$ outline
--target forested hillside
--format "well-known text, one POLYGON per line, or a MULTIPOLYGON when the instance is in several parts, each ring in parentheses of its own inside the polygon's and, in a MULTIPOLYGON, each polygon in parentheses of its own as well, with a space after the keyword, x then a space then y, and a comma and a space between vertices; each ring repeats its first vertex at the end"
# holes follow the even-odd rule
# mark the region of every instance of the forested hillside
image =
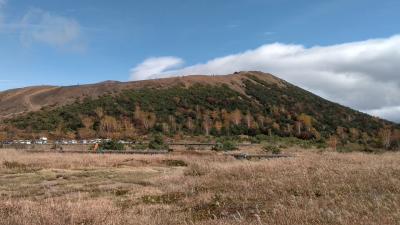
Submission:
POLYGON ((2 139, 11 138, 29 138, 33 136, 48 135, 53 139, 70 138, 77 138, 84 139, 98 137, 120 139, 134 139, 139 136, 159 132, 172 137, 176 135, 215 136, 247 135, 252 136, 260 134, 287 137, 292 136, 304 139, 327 140, 334 137, 342 141, 370 143, 383 142, 388 139, 390 140, 399 135, 394 124, 365 114, 326 100, 277 78, 258 72, 242 72, 232 76, 232 82, 181 82, 161 87, 145 86, 141 88, 124 90, 117 94, 107 94, 95 99, 89 97, 71 104, 56 108, 47 108, 3 121, 2 126, 2 139))

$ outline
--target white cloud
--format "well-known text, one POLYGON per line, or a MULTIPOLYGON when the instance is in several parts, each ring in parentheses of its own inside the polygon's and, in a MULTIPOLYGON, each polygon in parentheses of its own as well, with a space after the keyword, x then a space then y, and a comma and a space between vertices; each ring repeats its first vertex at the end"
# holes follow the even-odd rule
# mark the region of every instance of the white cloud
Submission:
POLYGON ((4 15, 3 10, 7 3, 7 0, 0 0, 0 27, 1 27, 4 21, 4 15))
MULTIPOLYGON (((164 77, 176 75, 205 74, 225 74, 245 70, 258 70, 275 74, 281 78, 293 83, 333 101, 391 120, 400 121, 400 86, 400 36, 395 36, 388 38, 371 40, 328 46, 318 46, 307 48, 301 45, 285 44, 278 43, 265 45, 258 48, 235 54, 213 59, 205 63, 190 66, 174 70, 168 67, 159 67, 151 73, 141 73, 141 79, 164 77)), ((175 58, 178 62, 182 60, 175 58)))
POLYGON ((82 28, 78 21, 72 18, 69 18, 48 12, 37 8, 33 8, 27 11, 21 19, 13 21, 5 20, 4 15, 4 9, 7 3, 7 0, 0 0, 0 32, 7 32, 19 34, 21 42, 26 46, 29 46, 34 43, 43 43, 55 47, 75 51, 81 51, 85 49, 85 44, 82 38, 82 28))
POLYGON ((148 79, 152 76, 159 74, 167 70, 176 68, 182 65, 183 64, 183 60, 179 58, 175 57, 158 57, 156 58, 151 58, 147 59, 143 62, 135 67, 136 68, 131 69, 131 80, 143 80, 148 79))
POLYGON ((25 15, 22 19, 20 23, 21 31, 21 39, 23 43, 28 45, 34 42, 39 42, 51 45, 56 47, 75 46, 79 46, 81 43, 81 26, 76 20, 57 15, 44 11, 40 9, 30 9, 25 15))
POLYGON ((378 115, 382 118, 385 118, 389 120, 394 121, 400 122, 400 106, 394 106, 390 107, 385 107, 380 109, 376 109, 367 111, 365 112, 374 115, 378 115))

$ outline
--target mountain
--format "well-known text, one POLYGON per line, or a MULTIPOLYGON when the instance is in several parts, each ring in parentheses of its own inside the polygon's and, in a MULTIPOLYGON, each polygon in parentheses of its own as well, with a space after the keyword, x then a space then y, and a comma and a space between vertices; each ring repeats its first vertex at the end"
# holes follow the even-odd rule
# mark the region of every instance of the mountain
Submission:
POLYGON ((3 138, 28 137, 46 134, 53 138, 90 138, 94 137, 133 138, 155 132, 160 132, 172 136, 177 134, 222 136, 229 135, 248 135, 253 136, 259 134, 285 136, 293 136, 304 139, 325 139, 334 136, 342 140, 358 142, 370 142, 382 137, 385 131, 394 132, 397 125, 326 100, 276 77, 270 74, 251 71, 222 76, 190 76, 132 82, 106 82, 90 85, 63 87, 44 86, 12 90, 0 93, 0 115, 4 116, 0 128, 3 132, 3 138))
MULTIPOLYGON (((95 99, 101 96, 111 94, 118 94, 125 90, 135 90, 143 88, 155 88, 170 87, 179 84, 189 86, 194 83, 211 84, 228 84, 232 82, 241 82, 239 76, 227 75, 229 76, 216 76, 212 77, 208 76, 197 76, 177 77, 164 79, 140 81, 138 82, 129 82, 107 81, 96 84, 84 85, 79 85, 63 87, 53 86, 39 86, 8 90, 9 91, 0 92, 0 119, 9 118, 21 114, 34 111, 38 111, 44 107, 56 108, 60 106, 71 104, 78 100, 82 100, 86 98, 90 98, 95 99)), ((272 79, 279 79, 268 74, 264 74, 272 79)))

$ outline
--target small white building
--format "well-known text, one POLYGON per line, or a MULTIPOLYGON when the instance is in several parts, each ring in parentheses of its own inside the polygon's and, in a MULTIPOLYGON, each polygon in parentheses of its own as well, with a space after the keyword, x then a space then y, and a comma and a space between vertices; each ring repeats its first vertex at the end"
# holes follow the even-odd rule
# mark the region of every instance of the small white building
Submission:
POLYGON ((48 138, 46 137, 42 137, 37 140, 33 142, 36 144, 43 145, 48 143, 48 138))

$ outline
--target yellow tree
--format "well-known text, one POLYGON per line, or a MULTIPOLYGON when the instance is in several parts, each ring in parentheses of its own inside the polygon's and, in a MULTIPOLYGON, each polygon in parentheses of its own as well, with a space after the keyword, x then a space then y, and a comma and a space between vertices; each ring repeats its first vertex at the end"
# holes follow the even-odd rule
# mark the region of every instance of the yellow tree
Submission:
POLYGON ((231 122, 230 115, 224 108, 222 111, 221 109, 221 115, 223 124, 223 128, 224 127, 227 129, 229 129, 230 125, 230 120, 231 122))
POLYGON ((293 129, 293 126, 292 125, 288 123, 286 128, 288 133, 292 133, 293 129))
MULTIPOLYGON (((85 116, 82 116, 81 118, 82 124, 85 126, 82 128, 78 129, 78 136, 83 139, 93 138, 95 135, 95 133, 92 128, 94 123, 93 119, 89 117, 85 116)), ((102 113, 98 113, 100 114, 103 114, 102 113)), ((98 111, 100 112, 100 110, 98 111)), ((102 116, 104 115, 100 115, 102 116)))
POLYGON ((4 131, 0 131, 0 141, 5 141, 7 138, 7 132, 4 131))
POLYGON ((95 112, 97 116, 99 119, 103 118, 104 114, 104 112, 102 108, 99 107, 95 109, 95 112))
POLYGON ((177 129, 177 126, 175 117, 173 115, 169 115, 168 118, 170 126, 170 128, 174 133, 177 129))
POLYGON ((223 125, 221 121, 216 121, 214 125, 215 129, 219 132, 221 132, 223 125))
POLYGON ((385 127, 385 128, 380 129, 379 134, 379 136, 381 140, 381 142, 384 148, 388 149, 390 146, 391 142, 392 132, 390 128, 389 127, 385 127))
POLYGON ((259 126, 260 127, 264 127, 265 125, 265 119, 263 115, 259 114, 257 114, 256 119, 259 126))
POLYGON ((296 132, 297 136, 300 136, 301 135, 302 123, 298 121, 296 121, 295 124, 296 132))
POLYGON ((363 132, 362 131, 361 137, 362 141, 364 142, 362 143, 367 143, 367 142, 370 138, 368 134, 369 133, 363 132))
POLYGON ((135 129, 135 128, 131 122, 128 118, 123 118, 121 122, 122 127, 123 131, 123 136, 126 138, 134 138, 136 134, 135 129))
POLYGON ((7 136, 6 127, 4 125, 0 124, 0 141, 4 141, 6 140, 8 135, 7 136))
POLYGON ((358 129, 354 128, 350 128, 349 130, 350 136, 353 141, 356 141, 360 136, 360 131, 359 133, 358 129))
POLYGON ((337 147, 337 143, 338 143, 337 137, 333 135, 334 136, 330 136, 328 140, 328 146, 334 150, 336 151, 337 147))
POLYGON ((85 128, 89 128, 89 129, 93 126, 94 122, 90 117, 85 117, 87 116, 81 118, 82 124, 83 124, 85 128))
POLYGON ((106 115, 103 118, 100 122, 100 134, 104 137, 111 137, 116 133, 120 131, 120 128, 117 121, 114 117, 106 115))
POLYGON ((201 109, 199 105, 196 105, 195 110, 196 108, 196 120, 201 120, 202 116, 201 109))
POLYGON ((399 141, 400 139, 400 130, 399 129, 395 129, 393 133, 393 139, 397 141, 399 141))
POLYGON ((91 129, 85 128, 81 128, 79 129, 78 130, 78 134, 79 138, 84 139, 88 139, 96 137, 95 136, 95 132, 91 129))
POLYGON ((145 116, 144 120, 146 125, 145 126, 146 129, 150 129, 150 128, 154 127, 155 123, 156 125, 157 118, 155 114, 156 113, 150 112, 148 113, 146 113, 145 116))
POLYGON ((248 111, 246 115, 245 116, 245 117, 247 128, 252 128, 253 126, 253 122, 254 120, 250 112, 248 111))
POLYGON ((336 134, 340 137, 339 138, 343 140, 346 139, 346 135, 345 128, 344 128, 340 126, 338 126, 336 130, 336 134))
POLYGON ((170 129, 169 125, 167 125, 169 124, 164 122, 160 125, 162 125, 162 129, 164 133, 169 133, 170 129))
POLYGON ((70 140, 72 140, 76 138, 76 134, 73 132, 67 132, 65 135, 66 138, 70 140))
POLYGON ((210 112, 210 116, 212 120, 217 120, 219 117, 219 112, 216 110, 214 110, 210 112))
POLYGON ((238 109, 234 110, 231 114, 231 118, 232 122, 236 125, 239 125, 241 123, 242 115, 241 111, 238 109))
POLYGON ((134 117, 135 121, 140 123, 141 127, 142 126, 147 130, 153 127, 154 127, 155 124, 157 119, 155 114, 151 112, 145 112, 141 110, 140 106, 135 106, 134 117))
POLYGON ((311 131, 310 130, 312 126, 312 117, 306 114, 303 113, 297 118, 299 122, 300 122, 304 125, 307 130, 307 131, 311 131))
POLYGON ((188 130, 193 131, 194 126, 193 125, 193 121, 191 117, 188 117, 186 122, 186 126, 188 130))
POLYGON ((316 130, 318 129, 312 128, 310 130, 311 134, 312 133, 316 140, 320 140, 321 138, 321 134, 316 130))
POLYGON ((399 147, 400 141, 400 131, 399 129, 395 129, 393 132, 392 136, 392 140, 396 143, 397 143, 397 148, 399 148, 400 146, 399 147))
POLYGON ((211 121, 210 117, 208 113, 208 111, 205 112, 207 113, 203 115, 203 120, 202 125, 205 132, 205 135, 208 136, 210 132, 211 125, 211 121))
POLYGON ((278 107, 274 105, 274 106, 271 107, 271 109, 272 115, 276 116, 280 116, 279 108, 278 107))
POLYGON ((63 125, 61 124, 60 123, 57 127, 51 134, 54 138, 59 140, 60 139, 64 138, 65 135, 63 125))
POLYGON ((140 120, 142 116, 142 112, 140 106, 136 105, 138 106, 135 106, 134 117, 134 119, 140 120))

